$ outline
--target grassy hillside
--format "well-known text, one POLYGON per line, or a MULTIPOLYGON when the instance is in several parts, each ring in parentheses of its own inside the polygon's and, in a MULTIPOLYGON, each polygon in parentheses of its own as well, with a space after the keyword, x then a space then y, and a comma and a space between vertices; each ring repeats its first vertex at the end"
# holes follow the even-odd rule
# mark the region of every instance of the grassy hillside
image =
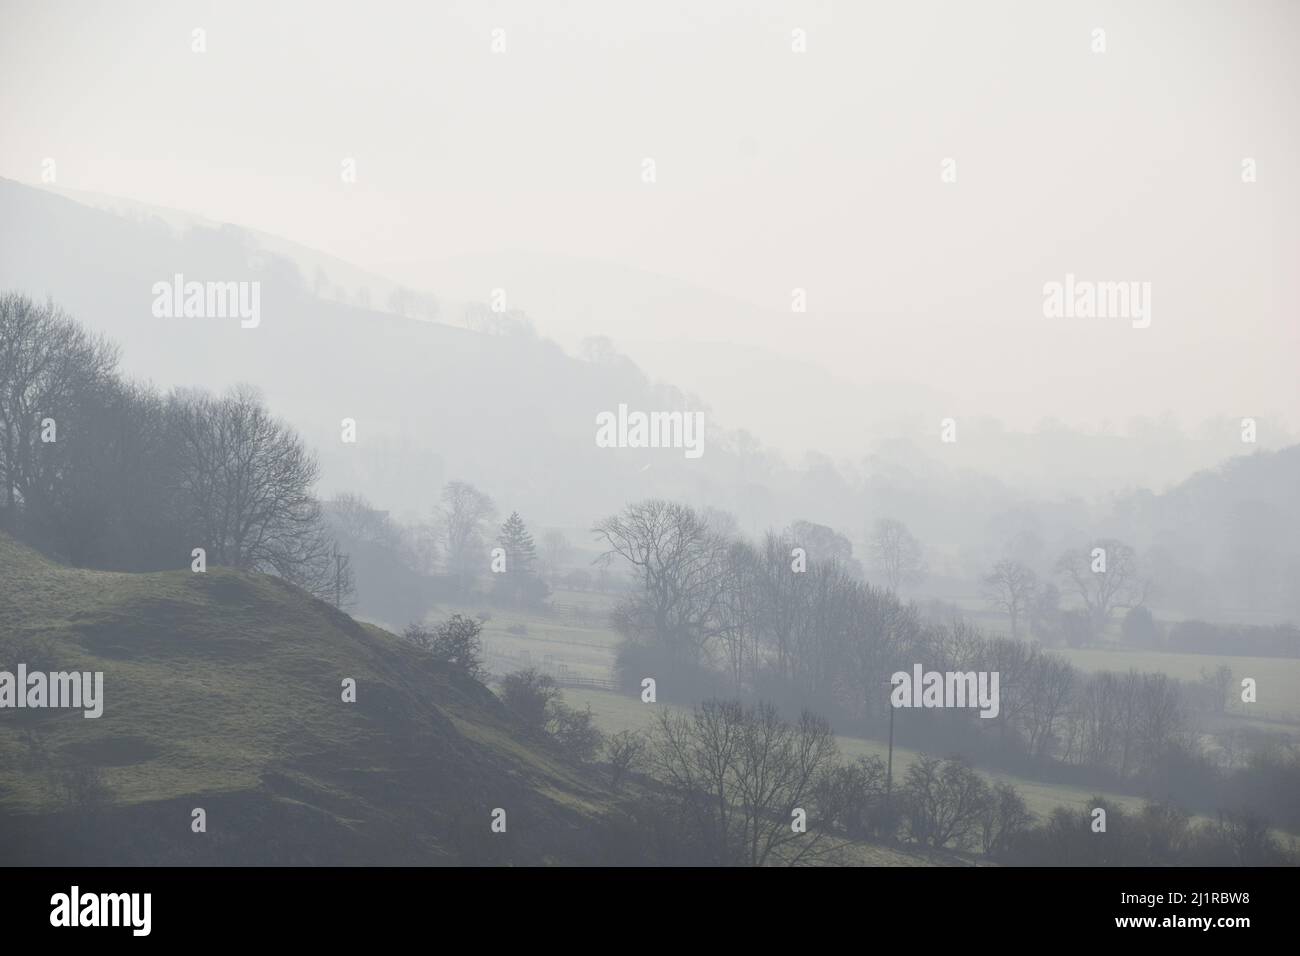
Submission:
POLYGON ((274 578, 220 570, 139 575, 93 572, 58 567, 0 534, 0 669, 103 671, 105 710, 98 720, 70 710, 0 710, 0 863, 116 862, 225 863, 330 863, 579 862, 596 858, 599 815, 608 807, 608 795, 525 738, 490 692, 433 664, 387 632, 361 624, 274 578), (496 806, 507 809, 507 834, 490 833, 490 814, 496 806), (357 703, 343 703, 340 683, 349 676, 357 681, 357 703), (191 833, 191 810, 207 810, 207 834, 191 833), (69 781, 84 794, 70 797, 69 781), (97 797, 97 777, 108 790, 97 797))
MULTIPOLYGON (((0 709, 0 864, 521 864, 610 862, 607 837, 617 801, 600 782, 600 772, 569 765, 523 732, 488 689, 438 666, 394 635, 359 622, 275 578, 214 568, 205 573, 118 574, 62 568, 0 533, 0 669, 103 671, 103 717, 87 720, 80 710, 0 709), (491 834, 491 813, 497 806, 507 810, 507 833, 491 834), (343 703, 340 683, 349 676, 357 682, 357 703, 343 703), (207 813, 207 833, 191 832, 191 813, 200 806, 207 813)), ((960 860, 901 848, 854 844, 845 848, 842 863, 878 866, 951 864, 960 860)))

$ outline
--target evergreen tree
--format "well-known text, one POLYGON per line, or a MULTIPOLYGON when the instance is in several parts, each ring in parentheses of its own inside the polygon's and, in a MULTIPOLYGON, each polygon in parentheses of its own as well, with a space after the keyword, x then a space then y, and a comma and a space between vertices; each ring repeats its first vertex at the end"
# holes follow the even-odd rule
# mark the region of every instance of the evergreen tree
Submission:
POLYGON ((533 573, 536 557, 536 549, 534 541, 517 511, 512 511, 507 520, 502 524, 498 538, 498 543, 506 552, 507 573, 521 572, 527 574, 533 573))
POLYGON ((537 558, 536 545, 517 510, 502 524, 497 541, 505 553, 505 572, 494 576, 494 590, 498 598, 510 604, 540 604, 549 595, 549 587, 537 574, 535 568, 537 558))

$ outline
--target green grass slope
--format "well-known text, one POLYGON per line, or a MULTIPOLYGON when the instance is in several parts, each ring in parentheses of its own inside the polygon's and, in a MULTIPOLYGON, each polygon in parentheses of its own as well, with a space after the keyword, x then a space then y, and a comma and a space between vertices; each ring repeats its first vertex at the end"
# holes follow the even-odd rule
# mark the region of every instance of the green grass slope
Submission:
POLYGON ((600 818, 609 805, 609 795, 529 740, 487 689, 438 666, 387 632, 358 622, 275 578, 217 569, 146 574, 106 573, 63 568, 0 534, 0 669, 103 671, 104 716, 86 720, 80 710, 0 709, 0 864, 134 863, 239 864, 383 863, 387 864, 592 862, 598 859, 600 818), (207 812, 207 833, 191 833, 191 811, 200 806, 207 812), (490 832, 491 813, 495 807, 507 810, 507 833, 490 832), (357 702, 341 701, 344 677, 357 681, 357 702))

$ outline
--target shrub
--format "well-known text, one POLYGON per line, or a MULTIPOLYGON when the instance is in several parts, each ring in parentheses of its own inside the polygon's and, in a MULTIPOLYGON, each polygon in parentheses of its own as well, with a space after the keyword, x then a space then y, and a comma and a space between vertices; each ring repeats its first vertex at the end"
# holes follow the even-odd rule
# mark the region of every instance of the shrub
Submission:
POLYGON ((870 837, 892 838, 895 830, 895 820, 886 805, 886 785, 887 769, 884 761, 877 755, 860 757, 852 763, 839 765, 828 771, 817 788, 816 802, 823 816, 830 822, 840 827, 851 837, 858 839, 870 837))
POLYGON ((1033 816, 1019 792, 1010 784, 1000 782, 992 790, 980 820, 981 848, 986 856, 997 858, 1005 856, 1032 826, 1033 816))
POLYGON ((431 655, 434 659, 479 682, 485 682, 488 674, 482 658, 481 625, 478 621, 456 614, 430 631, 419 624, 410 624, 404 633, 405 638, 431 655))
POLYGON ((564 754, 575 761, 588 762, 594 759, 604 746, 604 736, 595 725, 591 709, 577 710, 564 705, 561 691, 553 678, 532 668, 509 674, 502 680, 500 696, 507 709, 519 719, 530 731, 548 738, 564 754))
POLYGON ((594 725, 594 715, 589 706, 583 710, 572 709, 557 700, 552 702, 546 727, 547 731, 563 752, 573 760, 586 763, 594 760, 604 746, 605 735, 594 725))
POLYGON ((645 759, 647 744, 646 738, 640 733, 629 730, 622 730, 609 737, 606 743, 607 760, 611 769, 611 784, 616 790, 628 774, 635 772, 641 767, 645 759))

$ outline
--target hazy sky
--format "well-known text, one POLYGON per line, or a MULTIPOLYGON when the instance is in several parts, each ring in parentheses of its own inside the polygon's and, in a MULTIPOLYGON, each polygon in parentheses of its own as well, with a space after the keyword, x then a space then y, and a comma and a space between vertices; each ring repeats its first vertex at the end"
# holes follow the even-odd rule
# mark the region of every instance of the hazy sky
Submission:
POLYGON ((924 3, 524 2, 504 3, 6 3, 0 9, 0 175, 35 184, 46 156, 57 160, 58 185, 134 198, 276 233, 417 285, 425 265, 453 256, 519 251, 595 259, 651 271, 789 315, 788 337, 838 375, 860 382, 886 375, 945 390, 961 414, 993 414, 1022 425, 1053 414, 1081 424, 1174 410, 1183 418, 1280 414, 1300 426, 1300 311, 1297 307, 1300 58, 1293 56, 1300 6, 1294 3, 924 3), (1045 319, 1042 286, 1069 273, 1082 280, 1151 282, 1151 327, 1137 330, 1125 319, 1045 319), (792 288, 807 289, 809 315, 790 314, 792 288), (358 182, 340 182, 342 158, 356 158, 358 182), (207 52, 192 53, 192 29, 206 29, 207 52), (1244 157, 1256 160, 1258 182, 1242 183, 1244 157), (807 53, 792 52, 792 30, 806 30, 807 53), (943 159, 956 160, 956 183, 941 182, 943 159), (655 160, 657 182, 642 182, 643 159, 655 160), (1105 29, 1106 52, 1093 53, 1093 28, 1105 29), (505 53, 492 53, 493 29, 504 30, 505 53))

